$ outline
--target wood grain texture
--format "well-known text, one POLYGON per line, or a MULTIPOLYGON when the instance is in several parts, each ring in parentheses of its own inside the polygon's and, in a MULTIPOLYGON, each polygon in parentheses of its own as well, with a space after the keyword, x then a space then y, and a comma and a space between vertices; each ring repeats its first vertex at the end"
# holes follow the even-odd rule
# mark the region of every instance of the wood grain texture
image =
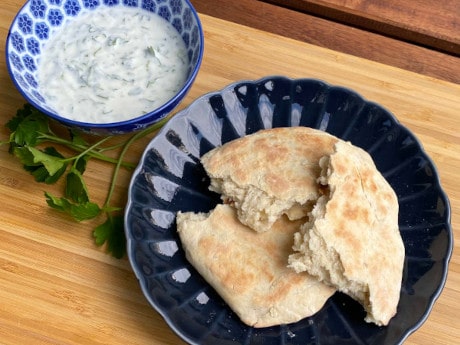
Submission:
MULTIPOLYGON (((265 1, 251 0, 241 0, 237 1, 225 0, 216 0, 211 2, 206 0, 191 0, 195 7, 202 13, 298 40, 334 50, 401 68, 422 74, 460 84, 460 58, 431 49, 386 36, 377 32, 358 28, 317 16, 318 15, 304 13, 298 10, 285 8, 265 1)), ((282 0, 275 0, 279 5, 282 0)))
MULTIPOLYGON (((0 344, 5 345, 30 344, 112 344, 161 345, 184 344, 145 300, 127 259, 115 260, 95 246, 91 234, 94 222, 77 223, 48 208, 43 198, 43 189, 58 194, 63 186, 45 186, 34 183, 31 177, 7 151, 7 146, 0 146, 0 326, 0 344)), ((322 79, 330 83, 352 88, 368 99, 379 103, 391 111, 416 134, 439 169, 442 183, 452 203, 452 222, 455 238, 460 237, 460 157, 458 153, 460 149, 460 86, 396 68, 232 23, 201 14, 206 43, 204 60, 195 84, 179 108, 183 108, 204 93, 220 89, 232 82, 243 79, 255 79, 274 74, 292 77, 310 77, 322 79)), ((410 336, 405 344, 415 345, 454 344, 459 339, 460 289, 460 246, 456 240, 446 285, 429 318, 417 332, 410 336)), ((0 23, 0 140, 5 140, 8 135, 4 125, 24 101, 9 80, 5 64, 4 45, 8 26, 16 11, 23 3, 18 0, 8 0, 3 2, 0 23)), ((86 174, 91 196, 97 202, 104 200, 112 169, 110 165, 91 161, 86 174)), ((118 181, 114 202, 122 204, 125 200, 130 173, 125 171, 118 181)), ((129 154, 129 159, 134 162, 138 160, 149 138, 135 144, 129 154)))
POLYGON ((434 1, 430 0, 414 0, 408 1, 390 0, 270 0, 270 2, 296 9, 303 12, 317 15, 346 24, 387 35, 395 38, 449 53, 460 57, 460 5, 459 1, 445 0, 434 1))

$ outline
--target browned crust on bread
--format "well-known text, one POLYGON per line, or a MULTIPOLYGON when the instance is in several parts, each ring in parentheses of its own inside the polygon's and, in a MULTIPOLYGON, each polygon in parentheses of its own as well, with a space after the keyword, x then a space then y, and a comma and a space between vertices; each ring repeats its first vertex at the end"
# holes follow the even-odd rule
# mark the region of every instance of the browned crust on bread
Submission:
POLYGON ((367 311, 366 321, 373 322, 379 325, 386 325, 396 312, 399 300, 404 259, 404 246, 398 229, 398 200, 393 190, 376 168, 370 156, 363 150, 344 142, 337 142, 334 154, 322 158, 323 173, 319 181, 328 185, 330 192, 319 199, 311 214, 310 223, 303 225, 300 232, 295 235, 294 249, 297 253, 290 255, 289 263, 297 272, 306 271, 358 300, 367 311))
POLYGON ((287 259, 293 243, 293 234, 297 231, 302 221, 292 222, 283 217, 275 223, 270 232, 257 233, 240 223, 233 208, 228 205, 219 205, 208 214, 178 213, 177 218, 178 231, 187 258, 211 286, 215 289, 242 321, 251 326, 262 327, 294 322, 316 313, 335 290, 320 282, 306 273, 299 274, 287 267, 287 259))
POLYGON ((200 159, 211 180, 210 189, 223 195, 223 200, 231 200, 237 210, 240 221, 257 231, 261 232, 269 230, 273 223, 283 214, 287 214, 290 219, 294 220, 304 217, 312 207, 310 202, 318 198, 317 178, 320 172, 319 161, 320 157, 333 151, 333 146, 338 139, 322 131, 305 127, 291 127, 267 129, 232 141, 207 153, 200 159))

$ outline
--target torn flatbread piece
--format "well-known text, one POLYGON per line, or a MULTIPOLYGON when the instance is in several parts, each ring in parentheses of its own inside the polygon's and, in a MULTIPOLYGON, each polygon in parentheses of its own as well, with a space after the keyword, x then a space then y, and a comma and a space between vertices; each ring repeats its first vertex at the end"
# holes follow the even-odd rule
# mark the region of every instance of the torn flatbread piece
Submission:
POLYGON ((187 212, 177 214, 177 229, 188 260, 202 276, 217 292, 245 324, 256 327, 264 327, 295 322, 319 311, 326 301, 336 290, 322 283, 305 272, 299 274, 287 266, 288 255, 292 252, 293 237, 302 221, 289 221, 285 216, 275 222, 270 232, 258 233, 240 223, 237 218, 235 209, 228 205, 220 204, 208 214, 187 212))
POLYGON ((405 250, 398 226, 398 202, 394 191, 377 169, 369 154, 356 146, 341 141, 336 144, 334 153, 321 159, 322 172, 319 182, 326 192, 318 200, 310 215, 310 221, 302 226, 300 231, 295 234, 294 253, 289 258, 289 265, 298 272, 307 272, 359 301, 367 312, 366 321, 385 326, 395 314, 399 302, 405 250))
POLYGON ((206 153, 200 160, 211 180, 210 189, 222 195, 223 202, 231 204, 237 209, 238 218, 242 223, 259 232, 268 231, 276 220, 285 214, 292 220, 300 219, 306 216, 311 209, 313 203, 320 196, 317 183, 317 179, 320 173, 319 160, 322 156, 333 152, 333 148, 338 139, 331 135, 322 131, 305 127, 291 127, 287 128, 276 128, 263 130, 231 141, 206 153))

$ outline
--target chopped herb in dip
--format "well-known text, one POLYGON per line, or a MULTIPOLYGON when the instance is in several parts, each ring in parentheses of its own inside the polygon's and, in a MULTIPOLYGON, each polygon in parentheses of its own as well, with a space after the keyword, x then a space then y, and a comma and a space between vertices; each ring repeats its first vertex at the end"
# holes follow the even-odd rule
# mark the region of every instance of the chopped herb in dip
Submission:
POLYGON ((79 121, 94 123, 105 123, 116 122, 140 116, 166 103, 185 83, 187 76, 188 59, 185 45, 180 35, 171 24, 159 16, 144 10, 120 6, 118 7, 101 7, 93 11, 89 11, 69 22, 49 40, 44 48, 38 68, 38 76, 41 94, 46 98, 52 108, 63 117, 79 121))

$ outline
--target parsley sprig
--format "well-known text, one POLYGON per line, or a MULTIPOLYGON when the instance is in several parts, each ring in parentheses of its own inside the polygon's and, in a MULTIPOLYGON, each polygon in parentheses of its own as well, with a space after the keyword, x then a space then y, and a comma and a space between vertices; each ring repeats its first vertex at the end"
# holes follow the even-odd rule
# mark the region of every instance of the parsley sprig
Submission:
POLYGON ((123 207, 110 204, 120 169, 133 169, 135 165, 124 160, 126 154, 132 144, 136 141, 159 129, 166 122, 167 118, 153 125, 134 134, 123 142, 109 145, 112 136, 97 138, 96 142, 92 143, 81 133, 72 129, 67 129, 67 135, 57 135, 53 129, 47 116, 29 104, 25 104, 5 126, 11 131, 9 141, 0 141, 0 145, 9 143, 9 152, 18 158, 23 165, 24 169, 30 173, 38 183, 53 184, 64 178, 64 190, 61 197, 48 192, 44 192, 47 204, 51 207, 67 214, 79 222, 95 218, 104 213, 106 220, 92 231, 97 246, 107 245, 107 251, 117 258, 124 257, 126 246, 123 219, 123 207), (87 184, 84 179, 84 173, 88 163, 92 158, 114 164, 114 168, 110 185, 105 201, 100 205, 90 200, 87 184), (106 154, 109 151, 115 151, 119 154, 115 158, 106 154))

